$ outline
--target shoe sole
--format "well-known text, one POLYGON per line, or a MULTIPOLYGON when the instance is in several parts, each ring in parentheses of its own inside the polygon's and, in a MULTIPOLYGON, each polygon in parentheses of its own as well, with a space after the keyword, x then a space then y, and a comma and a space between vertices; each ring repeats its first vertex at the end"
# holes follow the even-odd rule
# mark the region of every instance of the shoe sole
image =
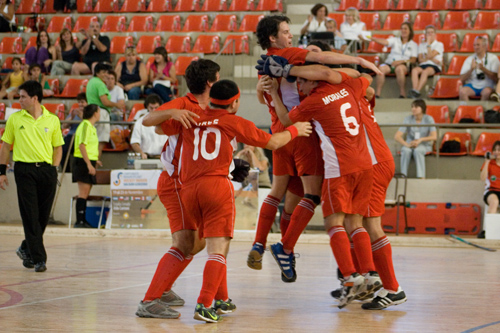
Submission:
POLYGON ((367 310, 382 310, 387 308, 391 306, 399 305, 405 303, 407 300, 406 296, 404 299, 392 302, 392 303, 384 307, 374 308, 369 308, 367 309, 362 307, 362 309, 367 310))
POLYGON ((296 274, 295 276, 289 277, 285 274, 282 267, 279 262, 279 260, 276 256, 272 248, 273 247, 270 247, 270 251, 277 264, 280 269, 282 273, 282 281, 288 283, 295 282, 296 278, 296 274), (284 279, 288 280, 290 282, 285 281, 284 279))
POLYGON ((176 301, 172 301, 168 302, 162 301, 164 303, 169 306, 184 306, 185 302, 184 300, 174 300, 176 301))
POLYGON ((348 295, 350 295, 351 296, 346 296, 346 301, 344 302, 341 301, 341 302, 338 306, 339 309, 341 309, 348 305, 349 304, 354 300, 356 294, 359 290, 361 288, 362 284, 359 285, 350 287, 351 289, 348 295))
POLYGON ((45 267, 42 269, 37 269, 39 270, 35 269, 35 272, 44 272, 48 269, 45 267))
POLYGON ((143 318, 149 318, 166 319, 177 319, 181 316, 180 313, 176 316, 174 318, 174 315, 170 316, 163 316, 151 314, 146 312, 147 313, 143 313, 139 311, 137 311, 136 314, 136 316, 143 318))
POLYGON ((222 320, 222 316, 221 318, 220 316, 218 320, 216 320, 209 318, 203 316, 197 312, 196 311, 193 318, 197 320, 213 323, 216 323, 222 320))
POLYGON ((262 261, 263 255, 261 255, 258 251, 254 250, 251 250, 248 256, 247 261, 247 266, 252 269, 257 270, 261 270, 262 268, 262 261))
POLYGON ((228 314, 233 312, 237 309, 229 310, 223 310, 220 308, 216 310, 216 313, 219 315, 228 314))
POLYGON ((366 289, 361 292, 358 289, 358 293, 354 296, 356 300, 365 300, 369 298, 373 298, 373 296, 369 297, 371 295, 372 295, 382 288, 383 286, 382 282, 379 280, 377 280, 376 283, 370 285, 366 285, 366 289))

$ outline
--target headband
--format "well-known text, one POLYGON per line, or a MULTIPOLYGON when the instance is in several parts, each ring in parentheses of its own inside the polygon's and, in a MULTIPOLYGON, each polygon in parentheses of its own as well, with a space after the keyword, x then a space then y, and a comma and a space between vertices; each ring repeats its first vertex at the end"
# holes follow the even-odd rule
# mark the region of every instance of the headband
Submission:
POLYGON ((234 96, 228 99, 222 100, 217 99, 213 98, 210 99, 210 101, 212 104, 219 105, 230 105, 233 101, 237 100, 240 96, 240 92, 238 89, 238 93, 234 96))

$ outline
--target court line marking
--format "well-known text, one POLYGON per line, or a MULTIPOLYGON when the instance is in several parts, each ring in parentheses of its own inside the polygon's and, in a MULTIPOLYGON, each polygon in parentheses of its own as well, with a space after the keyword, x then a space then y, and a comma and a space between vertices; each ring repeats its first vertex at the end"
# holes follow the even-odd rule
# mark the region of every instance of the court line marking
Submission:
POLYGON ((492 326, 499 324, 500 324, 500 321, 495 321, 497 322, 494 322, 486 324, 472 328, 462 332, 460 333, 469 333, 474 332, 487 327, 492 326))

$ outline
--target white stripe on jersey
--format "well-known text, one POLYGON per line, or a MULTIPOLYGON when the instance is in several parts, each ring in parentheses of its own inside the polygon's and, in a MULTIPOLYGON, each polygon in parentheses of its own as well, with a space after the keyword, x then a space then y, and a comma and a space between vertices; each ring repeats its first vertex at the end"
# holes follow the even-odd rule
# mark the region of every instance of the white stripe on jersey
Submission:
POLYGON ((168 140, 169 144, 167 146, 165 151, 162 151, 160 159, 166 170, 171 177, 175 170, 175 168, 172 163, 172 162, 174 158, 175 149, 177 145, 178 139, 179 134, 168 136, 168 140))
POLYGON ((363 126, 365 134, 368 150, 371 157, 372 163, 372 165, 374 165, 378 164, 378 162, 374 153, 374 151, 368 134, 366 128, 363 123, 363 126))
POLYGON ((325 173, 325 179, 333 178, 337 178, 341 176, 339 162, 337 154, 334 146, 329 137, 325 133, 321 125, 317 120, 312 120, 315 126, 315 130, 320 138, 320 145, 323 152, 323 156, 325 173))

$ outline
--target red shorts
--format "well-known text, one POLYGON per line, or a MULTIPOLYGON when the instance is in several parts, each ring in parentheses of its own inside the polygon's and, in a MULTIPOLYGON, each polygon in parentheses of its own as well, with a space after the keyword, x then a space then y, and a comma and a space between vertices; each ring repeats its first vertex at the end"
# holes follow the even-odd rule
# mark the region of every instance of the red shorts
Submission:
POLYGON ((394 175, 395 171, 395 164, 393 160, 388 160, 377 164, 373 166, 373 185, 369 203, 368 211, 364 215, 364 217, 379 217, 383 215, 385 211, 385 206, 386 192, 389 185, 394 175))
POLYGON ((372 190, 373 176, 373 170, 369 169, 363 171, 351 173, 337 178, 324 179, 322 190, 322 204, 323 216, 326 217, 334 213, 356 214, 363 215, 366 213, 370 199, 370 194, 372 190))
POLYGON ((171 178, 166 171, 163 171, 158 179, 157 190, 158 195, 165 208, 166 208, 171 231, 171 234, 181 230, 196 230, 197 228, 195 223, 193 223, 186 219, 185 213, 185 209, 181 201, 181 195, 180 197, 181 187, 177 178, 171 178))
POLYGON ((288 191, 297 196, 302 197, 304 196, 304 190, 302 182, 300 177, 296 176, 291 176, 289 179, 287 190, 288 191))
POLYGON ((283 147, 273 151, 273 175, 281 176, 282 175, 298 176, 309 175, 324 175, 324 163, 322 157, 322 153, 317 135, 314 131, 310 137, 298 137, 283 147))
POLYGON ((234 188, 231 182, 227 177, 217 176, 208 176, 206 177, 201 177, 188 184, 184 184, 181 193, 182 200, 187 213, 187 219, 195 222, 198 228, 200 238, 217 237, 233 237, 234 230, 235 216, 234 188))

